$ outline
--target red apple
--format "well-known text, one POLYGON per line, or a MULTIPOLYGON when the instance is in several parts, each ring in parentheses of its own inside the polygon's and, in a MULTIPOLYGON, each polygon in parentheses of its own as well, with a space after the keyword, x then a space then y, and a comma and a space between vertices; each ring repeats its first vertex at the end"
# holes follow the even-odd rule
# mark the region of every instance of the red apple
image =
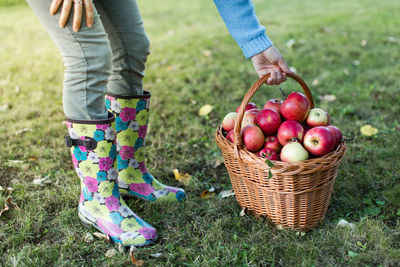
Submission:
POLYGON ((273 150, 269 148, 263 148, 258 152, 258 156, 266 159, 273 160, 279 160, 279 157, 277 153, 273 150))
POLYGON ((285 119, 290 120, 295 120, 299 122, 303 122, 306 118, 310 109, 310 103, 308 99, 302 94, 298 92, 293 92, 289 94, 287 98, 281 106, 280 108, 280 112, 285 119))
POLYGON ((233 138, 233 130, 230 130, 227 135, 226 138, 227 139, 231 142, 234 143, 233 138))
POLYGON ((328 113, 323 110, 319 108, 314 108, 312 109, 311 109, 306 119, 307 124, 311 127, 322 126, 327 126, 328 124, 328 113))
POLYGON ((327 127, 333 134, 335 138, 335 143, 334 147, 336 147, 340 144, 342 137, 342 133, 340 129, 335 126, 331 125, 327 126, 327 127))
POLYGON ((279 99, 272 99, 268 100, 265 104, 263 108, 265 109, 266 108, 270 108, 276 110, 279 114, 280 110, 280 107, 283 103, 283 101, 279 99))
POLYGON ((248 150, 253 152, 257 151, 263 146, 264 142, 264 136, 261 129, 258 126, 254 125, 246 125, 241 131, 241 135, 244 143, 248 150))
POLYGON ((309 155, 307 151, 300 143, 296 142, 290 142, 284 146, 281 151, 280 156, 281 160, 285 162, 294 162, 301 161, 305 160, 309 158, 309 155))
POLYGON ((304 137, 304 145, 307 150, 312 154, 316 156, 322 156, 330 152, 331 152, 334 147, 335 143, 335 137, 334 135, 329 128, 322 126, 316 126, 318 127, 311 128, 304 137))
POLYGON ((278 153, 280 152, 282 147, 278 140, 279 139, 275 136, 270 136, 265 139, 264 148, 268 148, 273 150, 278 153))
POLYGON ((229 131, 233 130, 235 124, 235 120, 237 116, 237 113, 235 112, 230 112, 225 116, 223 120, 222 127, 224 130, 229 132, 229 131))
MULTIPOLYGON (((252 109, 257 109, 257 107, 255 103, 251 102, 249 102, 246 107, 245 110, 246 111, 252 109)), ((236 112, 238 113, 240 105, 236 108, 236 112)))
POLYGON ((267 136, 274 135, 278 129, 280 124, 281 124, 281 118, 279 114, 276 110, 268 108, 259 111, 256 115, 255 121, 258 126, 262 129, 263 133, 267 136))
POLYGON ((279 127, 277 136, 279 141, 282 146, 286 145, 288 142, 296 140, 300 142, 303 140, 304 133, 304 129, 302 125, 298 122, 294 120, 287 120, 282 123, 279 127))
POLYGON ((252 109, 245 112, 243 117, 241 129, 242 129, 246 126, 252 124, 252 125, 256 125, 255 119, 257 114, 259 110, 257 109, 252 109))

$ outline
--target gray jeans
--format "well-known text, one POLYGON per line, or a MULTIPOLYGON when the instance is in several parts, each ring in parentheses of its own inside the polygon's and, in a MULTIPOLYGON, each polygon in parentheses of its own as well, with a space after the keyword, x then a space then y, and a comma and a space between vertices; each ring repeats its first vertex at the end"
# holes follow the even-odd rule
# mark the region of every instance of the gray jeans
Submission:
POLYGON ((60 28, 58 24, 61 8, 54 17, 49 12, 51 0, 26 0, 40 20, 61 52, 64 61, 65 73, 63 88, 63 103, 65 115, 70 119, 89 120, 107 118, 107 110, 104 103, 105 92, 114 95, 139 95, 143 94, 142 82, 146 61, 149 54, 149 41, 144 30, 142 19, 137 5, 136 0, 94 0, 94 22, 92 28, 87 27, 84 15, 79 33, 72 30, 73 11, 71 11, 66 28, 60 28))

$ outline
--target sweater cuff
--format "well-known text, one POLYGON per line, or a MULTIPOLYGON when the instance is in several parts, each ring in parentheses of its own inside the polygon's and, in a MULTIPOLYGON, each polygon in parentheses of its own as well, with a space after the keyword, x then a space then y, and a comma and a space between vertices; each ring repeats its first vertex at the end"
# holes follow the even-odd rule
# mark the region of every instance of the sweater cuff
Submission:
POLYGON ((247 59, 259 53, 272 46, 273 44, 271 40, 264 34, 263 34, 248 42, 244 44, 241 48, 246 58, 247 59))

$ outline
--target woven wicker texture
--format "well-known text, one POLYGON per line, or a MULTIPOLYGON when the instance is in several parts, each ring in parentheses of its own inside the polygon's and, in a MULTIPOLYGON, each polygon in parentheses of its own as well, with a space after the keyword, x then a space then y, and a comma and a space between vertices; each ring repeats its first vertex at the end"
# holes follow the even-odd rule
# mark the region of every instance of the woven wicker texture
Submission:
MULTIPOLYGON (((269 77, 266 75, 258 80, 246 94, 240 106, 234 129, 234 144, 224 137, 221 126, 216 130, 215 139, 223 154, 224 162, 230 176, 231 183, 240 207, 245 207, 255 215, 266 215, 276 224, 289 228, 306 230, 314 228, 324 219, 328 207, 339 165, 346 151, 346 145, 343 141, 334 151, 322 157, 314 158, 299 162, 292 162, 272 161, 275 165, 270 168, 263 159, 246 149, 240 136, 240 130, 245 108, 253 95, 269 77), (272 178, 268 178, 270 170, 272 178)), ((298 75, 288 73, 287 75, 297 81, 302 87, 312 106, 314 106, 312 95, 306 83, 298 75)))

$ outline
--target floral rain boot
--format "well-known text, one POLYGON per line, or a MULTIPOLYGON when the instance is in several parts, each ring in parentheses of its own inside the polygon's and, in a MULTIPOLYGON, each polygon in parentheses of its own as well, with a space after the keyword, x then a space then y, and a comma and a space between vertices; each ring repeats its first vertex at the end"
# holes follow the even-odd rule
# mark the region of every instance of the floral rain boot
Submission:
POLYGON ((82 121, 67 119, 67 123, 69 135, 65 137, 66 145, 71 148, 71 154, 74 167, 81 181, 81 194, 78 209, 79 218, 87 225, 92 225, 102 232, 109 235, 111 239, 117 243, 121 243, 125 246, 143 246, 154 242, 157 238, 157 230, 130 210, 125 203, 120 195, 118 187, 118 172, 116 169, 116 161, 117 154, 115 141, 116 135, 114 127, 114 116, 109 112, 109 119, 88 121, 82 121))
POLYGON ((186 195, 184 189, 168 186, 163 184, 153 177, 146 168, 144 155, 145 143, 145 138, 147 130, 150 100, 151 94, 144 90, 144 94, 139 96, 116 96, 110 95, 106 96, 106 105, 109 110, 114 113, 116 117, 117 145, 117 164, 119 176, 119 187, 121 193, 141 198, 150 201, 166 200, 171 201, 180 201, 184 199, 186 195))

